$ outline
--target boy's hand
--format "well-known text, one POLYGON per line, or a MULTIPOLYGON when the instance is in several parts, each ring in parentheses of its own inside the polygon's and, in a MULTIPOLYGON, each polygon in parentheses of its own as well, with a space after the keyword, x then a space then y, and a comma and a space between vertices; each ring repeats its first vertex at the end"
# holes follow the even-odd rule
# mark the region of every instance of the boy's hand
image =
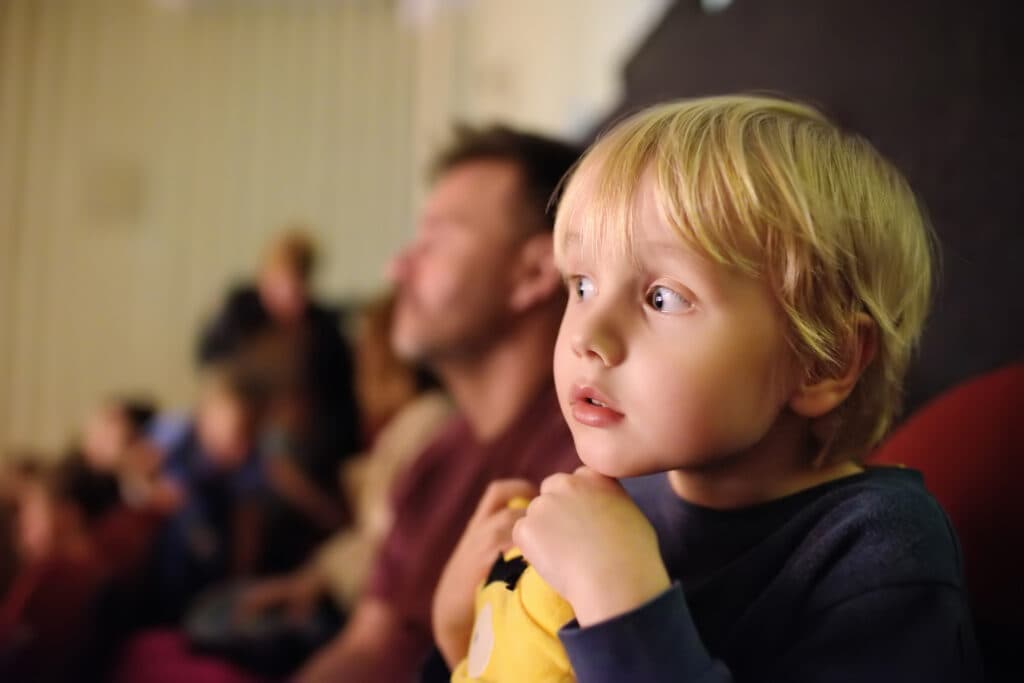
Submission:
POLYGON ((514 498, 532 498, 537 492, 534 484, 525 480, 501 480, 492 483, 487 489, 443 571, 433 598, 432 618, 435 641, 451 669, 466 656, 474 622, 474 601, 476 588, 484 580, 499 554, 512 547, 512 526, 525 514, 524 510, 510 508, 508 504, 514 498))
POLYGON ((541 494, 530 503, 525 517, 514 525, 513 539, 528 561, 551 586, 571 604, 580 625, 585 627, 629 611, 660 594, 671 585, 661 558, 654 529, 618 482, 582 466, 574 474, 553 474, 542 483, 541 494))

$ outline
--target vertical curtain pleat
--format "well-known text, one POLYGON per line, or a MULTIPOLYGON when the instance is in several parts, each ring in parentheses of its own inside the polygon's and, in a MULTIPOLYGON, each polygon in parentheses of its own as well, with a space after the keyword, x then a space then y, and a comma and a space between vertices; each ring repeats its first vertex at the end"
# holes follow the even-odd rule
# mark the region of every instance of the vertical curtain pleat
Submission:
POLYGON ((267 238, 290 221, 303 221, 314 231, 326 255, 318 289, 333 300, 361 296, 380 288, 385 262, 411 227, 413 64, 408 31, 396 20, 394 0, 208 0, 179 7, 142 0, 6 0, 0 4, 0 362, 0 449, 21 444, 55 450, 67 442, 71 428, 94 402, 110 393, 144 391, 175 407, 188 406, 193 388, 191 354, 197 327, 229 285, 252 272, 267 238))
POLYGON ((480 122, 498 118, 513 124, 564 135, 578 133, 613 99, 621 62, 670 0, 456 0, 418 4, 435 8, 426 24, 410 25, 397 17, 402 0, 0 0, 0 455, 11 444, 58 448, 90 405, 110 392, 147 391, 170 406, 188 406, 192 390, 191 355, 198 326, 230 284, 251 273, 267 238, 289 221, 304 221, 317 233, 326 259, 318 281, 321 292, 335 299, 363 296, 381 286, 383 265, 409 233, 425 165, 447 136, 452 118, 480 122))

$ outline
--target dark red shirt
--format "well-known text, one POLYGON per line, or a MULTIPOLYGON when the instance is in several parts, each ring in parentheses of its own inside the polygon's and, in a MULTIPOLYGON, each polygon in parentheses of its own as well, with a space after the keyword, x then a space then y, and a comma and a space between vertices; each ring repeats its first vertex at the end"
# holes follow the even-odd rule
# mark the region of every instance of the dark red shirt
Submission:
POLYGON ((393 488, 394 525, 378 554, 372 571, 368 594, 390 605, 409 628, 422 638, 424 654, 432 640, 430 612, 433 593, 443 568, 489 483, 500 478, 525 478, 538 483, 552 473, 573 470, 580 465, 569 431, 561 415, 553 387, 548 386, 501 435, 486 443, 478 443, 465 419, 458 417, 452 419, 435 440, 414 462, 393 488))

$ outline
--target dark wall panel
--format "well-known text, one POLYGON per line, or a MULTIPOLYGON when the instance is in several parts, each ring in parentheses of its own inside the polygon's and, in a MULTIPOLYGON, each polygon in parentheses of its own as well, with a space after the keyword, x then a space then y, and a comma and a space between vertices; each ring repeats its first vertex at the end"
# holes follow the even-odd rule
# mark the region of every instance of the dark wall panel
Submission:
POLYGON ((819 106, 838 121, 868 137, 905 172, 927 206, 942 246, 942 272, 936 304, 919 357, 910 373, 908 403, 910 408, 963 378, 1024 355, 1024 241, 1020 224, 1024 206, 1021 167, 1024 154, 1020 24, 1014 21, 1011 2, 932 0, 737 0, 721 13, 706 14, 697 0, 681 0, 670 9, 625 69, 626 96, 610 121, 643 106, 666 99, 740 91, 772 91, 803 99, 819 106))

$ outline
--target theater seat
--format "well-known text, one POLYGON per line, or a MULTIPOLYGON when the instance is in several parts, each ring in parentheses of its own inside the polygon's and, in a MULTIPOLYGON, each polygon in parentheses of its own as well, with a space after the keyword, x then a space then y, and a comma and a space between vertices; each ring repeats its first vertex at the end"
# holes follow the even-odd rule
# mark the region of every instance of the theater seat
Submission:
POLYGON ((966 578, 981 647, 990 681, 1024 680, 1024 664, 1019 656, 1010 656, 1019 647, 1024 621, 1024 568, 1018 559, 1024 542, 1024 363, 1016 363, 967 381, 943 393, 918 410, 887 439, 870 459, 871 463, 904 465, 923 472, 927 487, 945 509, 959 537, 963 550, 966 578))

